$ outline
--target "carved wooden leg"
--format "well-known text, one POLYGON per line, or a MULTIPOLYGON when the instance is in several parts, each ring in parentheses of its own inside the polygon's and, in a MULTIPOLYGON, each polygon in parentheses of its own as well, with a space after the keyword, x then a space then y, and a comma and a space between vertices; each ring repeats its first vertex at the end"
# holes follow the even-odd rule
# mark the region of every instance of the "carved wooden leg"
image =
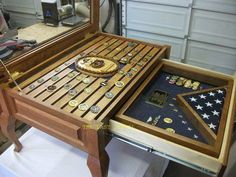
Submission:
POLYGON ((7 95, 5 91, 6 90, 4 90, 0 88, 0 123, 1 129, 3 133, 6 137, 15 144, 15 151, 18 152, 22 149, 22 145, 19 141, 16 135, 15 130, 15 118, 12 117, 12 110, 14 106, 14 105, 7 95))
POLYGON ((17 152, 18 152, 22 149, 22 145, 19 141, 16 135, 15 128, 15 119, 9 116, 5 116, 3 115, 0 120, 1 129, 4 135, 8 137, 7 138, 15 144, 15 149, 13 149, 17 152))
POLYGON ((109 157, 106 151, 104 149, 104 151, 98 158, 92 155, 89 155, 88 157, 87 164, 89 168, 92 175, 92 177, 107 177, 108 175, 109 161, 109 157))
POLYGON ((90 128, 85 131, 87 132, 86 139, 86 144, 88 152, 89 155, 87 160, 87 164, 91 172, 92 176, 93 177, 107 177, 108 175, 109 161, 109 157, 106 151, 105 152, 105 148, 110 139, 104 134, 105 132, 105 130, 101 129, 100 125, 94 125, 95 128, 90 128))

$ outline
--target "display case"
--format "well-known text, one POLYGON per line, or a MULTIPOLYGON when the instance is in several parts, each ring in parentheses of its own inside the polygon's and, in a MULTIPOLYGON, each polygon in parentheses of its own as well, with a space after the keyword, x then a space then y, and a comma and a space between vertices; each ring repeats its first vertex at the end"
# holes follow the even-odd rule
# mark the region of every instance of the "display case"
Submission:
POLYGON ((192 167, 207 169, 211 175, 219 175, 227 161, 235 107, 235 82, 233 77, 169 61, 163 59, 169 57, 170 51, 170 46, 146 43, 136 40, 99 32, 98 27, 99 1, 91 1, 91 18, 89 22, 82 26, 74 28, 5 64, 1 69, 0 111, 1 115, 0 121, 2 130, 16 146, 16 151, 20 151, 22 146, 16 137, 14 130, 14 120, 20 120, 89 153, 88 164, 93 177, 103 177, 107 176, 109 161, 105 148, 112 135, 127 142, 132 142, 145 147, 150 147, 150 151, 163 155, 168 158, 177 160, 192 167), (200 95, 207 96, 211 93, 218 96, 207 104, 217 104, 214 113, 206 109, 207 105, 192 105, 190 101, 200 99, 200 95), (218 118, 213 122, 203 119, 210 114, 218 114, 218 118), (20 74, 15 77, 10 76, 16 71, 20 74), (204 108, 205 114, 199 111, 204 108))

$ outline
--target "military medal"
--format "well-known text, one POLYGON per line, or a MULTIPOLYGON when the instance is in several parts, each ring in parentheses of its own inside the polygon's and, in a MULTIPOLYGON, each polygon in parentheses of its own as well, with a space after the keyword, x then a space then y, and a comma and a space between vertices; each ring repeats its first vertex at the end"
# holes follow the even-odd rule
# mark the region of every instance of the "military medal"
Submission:
POLYGON ((118 81, 114 84, 119 88, 125 87, 123 86, 125 85, 124 82, 120 81, 118 81))
POLYGON ((53 92, 57 87, 55 85, 51 85, 47 87, 47 91, 49 92, 53 92))
POLYGON ((193 90, 197 90, 199 88, 200 84, 200 82, 195 81, 194 83, 193 81, 192 88, 193 90))
POLYGON ((32 84, 28 87, 32 90, 36 87, 34 84, 32 84))
POLYGON ((92 106, 90 109, 91 112, 95 114, 99 113, 101 109, 97 106, 92 106))
POLYGON ((175 133, 175 130, 172 128, 166 128, 166 132, 167 131, 171 133, 175 133))
POLYGON ((45 81, 42 77, 41 79, 39 79, 36 81, 40 84, 44 82, 45 81))
POLYGON ((176 84, 177 86, 181 86, 185 84, 183 83, 185 83, 187 79, 182 77, 181 77, 177 80, 176 84))
POLYGON ((109 99, 112 99, 114 96, 115 95, 111 92, 107 92, 106 94, 105 92, 105 97, 109 99))
POLYGON ((164 118, 164 122, 168 124, 174 123, 172 122, 174 121, 170 118, 164 118))
POLYGON ((73 97, 77 95, 79 93, 75 90, 69 90, 68 94, 73 97))
POLYGON ((60 78, 57 76, 52 76, 51 79, 52 81, 56 81, 60 78))
POLYGON ((75 100, 71 100, 70 102, 69 100, 69 106, 72 107, 77 107, 79 103, 77 103, 79 102, 75 100))
POLYGON ((71 87, 73 87, 69 84, 65 84, 63 87, 65 88, 63 89, 70 90, 71 87))
POLYGON ((80 111, 86 111, 87 110, 89 106, 85 103, 83 103, 79 105, 78 108, 80 111))
POLYGON ((191 88, 192 86, 192 80, 187 80, 184 85, 185 88, 191 88))
POLYGON ((91 94, 92 93, 92 89, 90 88, 85 88, 84 91, 86 94, 91 94))
POLYGON ((85 78, 84 80, 83 78, 83 83, 86 84, 90 84, 91 83, 91 79, 87 78, 85 78))

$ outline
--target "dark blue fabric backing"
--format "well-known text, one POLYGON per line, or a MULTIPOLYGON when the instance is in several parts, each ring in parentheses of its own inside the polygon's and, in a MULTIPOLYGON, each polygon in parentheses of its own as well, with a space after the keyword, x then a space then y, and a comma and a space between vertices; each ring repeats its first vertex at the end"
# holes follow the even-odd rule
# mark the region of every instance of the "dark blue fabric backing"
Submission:
MULTIPOLYGON (((138 98, 134 102, 124 114, 128 116, 137 119, 141 121, 146 122, 151 115, 154 118, 160 115, 161 117, 157 125, 156 126, 164 129, 169 128, 174 129, 177 134, 205 143, 207 143, 205 139, 201 135, 188 120, 186 116, 177 103, 175 99, 177 94, 185 93, 194 91, 192 89, 186 88, 180 86, 169 84, 168 80, 166 80, 166 77, 171 75, 165 72, 161 72, 157 74, 157 75, 142 92, 138 98), (150 97, 155 90, 159 90, 169 93, 168 98, 163 108, 158 107, 147 103, 148 98, 150 97), (169 124, 164 122, 164 118, 172 118, 173 123, 169 124), (178 112, 172 110, 177 108, 178 112), (175 106, 170 106, 169 104, 173 104, 175 106), (183 117, 179 117, 180 114, 183 117)), ((214 87, 207 84, 201 83, 202 90, 203 89, 214 87)))

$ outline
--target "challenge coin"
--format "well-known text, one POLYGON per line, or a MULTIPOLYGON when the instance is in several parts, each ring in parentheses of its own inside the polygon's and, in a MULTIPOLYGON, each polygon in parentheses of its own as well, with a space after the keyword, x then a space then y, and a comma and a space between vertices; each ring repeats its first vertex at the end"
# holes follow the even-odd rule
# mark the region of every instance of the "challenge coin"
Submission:
POLYGON ((51 79, 52 81, 56 81, 60 78, 57 76, 52 76, 51 79))
POLYGON ((121 75, 124 75, 126 73, 122 70, 121 69, 118 73, 121 75))
POLYGON ((91 83, 91 79, 87 78, 85 78, 84 80, 83 78, 83 83, 86 84, 90 84, 91 83))
POLYGON ((32 84, 28 87, 32 90, 36 87, 34 84, 32 84))
POLYGON ((95 114, 96 114, 100 112, 100 108, 97 106, 92 106, 90 109, 91 112, 95 114))
POLYGON ((127 77, 132 78, 133 77, 133 73, 129 72, 126 74, 127 77))
POLYGON ((60 72, 62 70, 60 68, 56 68, 54 71, 56 72, 60 72))
POLYGON ((166 132, 167 131, 171 133, 175 133, 175 130, 172 128, 166 128, 166 132))
POLYGON ((68 94, 73 97, 77 95, 79 93, 75 90, 70 90, 69 89, 68 94))
POLYGON ((65 88, 63 89, 70 90, 72 86, 70 84, 66 84, 63 86, 65 88))
POLYGON ((70 73, 67 75, 69 78, 72 78, 76 75, 74 73, 70 73))
POLYGON ((132 71, 137 72, 139 70, 136 68, 131 68, 132 71))
POLYGON ((124 82, 120 81, 118 81, 114 84, 119 88, 125 87, 123 86, 125 85, 124 82))
POLYGON ((126 54, 130 57, 132 57, 134 55, 131 53, 126 54))
POLYGON ((105 97, 109 99, 112 99, 114 96, 115 95, 111 92, 107 92, 106 94, 105 92, 105 97))
POLYGON ((170 118, 164 118, 164 122, 169 124, 173 123, 173 120, 170 118))
POLYGON ((51 85, 47 87, 47 91, 49 92, 53 92, 57 87, 55 85, 51 85))
POLYGON ((42 78, 41 78, 36 81, 40 84, 44 82, 45 80, 42 78))
POLYGON ((91 94, 92 93, 92 89, 90 88, 85 88, 84 91, 86 94, 91 94))
POLYGON ((69 100, 69 106, 72 107, 77 107, 79 103, 77 103, 79 102, 75 100, 71 100, 70 102, 69 100))
POLYGON ((81 76, 77 76, 76 79, 78 81, 80 81, 84 78, 81 76))
POLYGON ((85 103, 83 103, 79 105, 78 108, 78 109, 82 111, 86 111, 88 109, 88 105, 85 103))

